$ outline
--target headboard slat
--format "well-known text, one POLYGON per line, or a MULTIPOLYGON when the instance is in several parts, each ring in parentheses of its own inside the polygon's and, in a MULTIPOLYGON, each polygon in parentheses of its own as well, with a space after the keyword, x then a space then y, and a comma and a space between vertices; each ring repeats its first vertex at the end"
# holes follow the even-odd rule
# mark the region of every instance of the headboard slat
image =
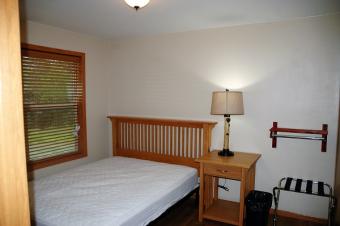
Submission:
POLYGON ((120 116, 108 116, 112 123, 112 135, 113 155, 125 156, 156 161, 178 164, 194 167, 198 169, 199 165, 194 160, 209 152, 211 141, 211 131, 217 122, 164 119, 142 118, 120 116))

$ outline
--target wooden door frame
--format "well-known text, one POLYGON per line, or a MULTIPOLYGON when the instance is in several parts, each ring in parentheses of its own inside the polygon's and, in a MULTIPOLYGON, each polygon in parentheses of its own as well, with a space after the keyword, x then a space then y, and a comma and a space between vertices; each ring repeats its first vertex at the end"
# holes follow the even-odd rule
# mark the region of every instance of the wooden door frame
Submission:
POLYGON ((28 190, 24 133, 23 112, 21 68, 20 47, 19 9, 17 0, 0 0, 0 211, 0 226, 7 226, 17 225, 24 226, 30 225, 28 190))
MULTIPOLYGON (((340 201, 340 97, 339 97, 338 116, 338 121, 337 140, 336 159, 335 169, 334 186, 334 195, 338 201, 339 199, 340 201)), ((340 208, 338 207, 337 206, 335 216, 335 220, 337 225, 340 224, 340 208)), ((340 93, 340 89, 339 87, 339 91, 340 93)))

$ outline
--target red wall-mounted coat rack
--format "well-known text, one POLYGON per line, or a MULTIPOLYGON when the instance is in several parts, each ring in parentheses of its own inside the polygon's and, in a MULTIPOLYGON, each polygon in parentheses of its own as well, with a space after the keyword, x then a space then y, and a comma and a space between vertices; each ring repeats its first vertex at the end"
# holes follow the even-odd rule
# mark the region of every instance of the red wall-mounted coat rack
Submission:
POLYGON ((327 146, 328 124, 323 124, 321 130, 315 130, 301 129, 283 128, 279 128, 277 122, 273 122, 273 126, 270 130, 270 138, 272 138, 272 148, 276 148, 277 144, 277 138, 289 138, 300 139, 315 140, 319 140, 322 142, 321 145, 321 150, 322 152, 326 152, 327 146), (298 135, 282 134, 278 134, 278 132, 289 133, 309 134, 318 135, 322 135, 320 136, 304 136, 298 135))

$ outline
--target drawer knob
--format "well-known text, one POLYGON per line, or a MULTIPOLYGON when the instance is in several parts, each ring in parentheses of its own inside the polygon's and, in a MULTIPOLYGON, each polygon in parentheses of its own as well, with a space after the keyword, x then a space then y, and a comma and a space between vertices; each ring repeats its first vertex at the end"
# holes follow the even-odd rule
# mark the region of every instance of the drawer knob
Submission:
POLYGON ((225 170, 219 170, 221 169, 217 170, 222 173, 227 173, 229 171, 225 170))

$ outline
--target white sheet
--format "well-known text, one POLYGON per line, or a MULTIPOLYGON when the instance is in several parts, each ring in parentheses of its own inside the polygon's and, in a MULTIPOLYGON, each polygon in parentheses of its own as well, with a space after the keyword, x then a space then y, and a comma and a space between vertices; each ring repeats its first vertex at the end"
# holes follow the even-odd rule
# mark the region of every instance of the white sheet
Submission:
POLYGON ((89 225, 93 226, 110 225, 133 226, 146 225, 160 215, 169 207, 182 198, 197 186, 197 173, 195 169, 189 167, 121 157, 113 157, 78 167, 61 173, 30 182, 31 205, 31 209, 33 217, 38 226, 44 225, 49 226, 84 226, 89 225))

